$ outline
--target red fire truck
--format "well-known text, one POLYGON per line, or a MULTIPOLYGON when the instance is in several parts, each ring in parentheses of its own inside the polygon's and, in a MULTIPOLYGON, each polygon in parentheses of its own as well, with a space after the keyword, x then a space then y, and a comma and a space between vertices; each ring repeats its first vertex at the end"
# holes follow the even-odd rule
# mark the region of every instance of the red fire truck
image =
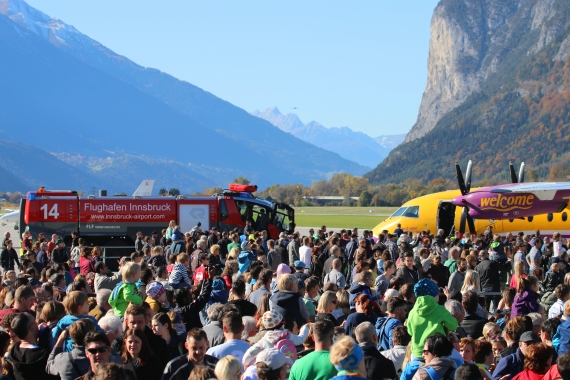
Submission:
POLYGON ((253 228, 263 213, 269 217, 268 234, 275 240, 281 232, 292 233, 294 229, 294 209, 288 205, 269 199, 257 198, 252 194, 258 187, 231 184, 230 189, 209 197, 161 196, 163 197, 91 196, 81 197, 74 191, 49 191, 41 189, 34 192, 28 192, 25 200, 20 204, 20 231, 29 230, 35 235, 43 231, 49 239, 49 235, 55 233, 63 237, 66 242, 70 241, 72 231, 76 231, 92 245, 107 246, 133 246, 137 231, 149 236, 153 230, 159 232, 173 220, 179 224, 183 233, 189 231, 200 221, 202 231, 216 226, 221 231, 229 231, 237 227, 242 230, 247 219, 251 221, 253 228))

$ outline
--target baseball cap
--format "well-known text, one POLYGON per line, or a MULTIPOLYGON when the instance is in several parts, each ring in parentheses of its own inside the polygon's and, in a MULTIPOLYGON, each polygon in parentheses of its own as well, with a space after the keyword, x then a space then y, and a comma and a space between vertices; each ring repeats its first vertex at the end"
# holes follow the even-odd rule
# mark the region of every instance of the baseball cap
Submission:
POLYGON ((530 331, 527 331, 523 333, 520 338, 519 341, 525 343, 532 342, 536 343, 541 342, 541 340, 534 332, 530 331))
POLYGON ((158 234, 158 232, 154 231, 153 230, 151 234, 158 234))
POLYGON ((165 293, 165 289, 163 285, 161 283, 157 282, 152 282, 147 286, 146 291, 147 296, 148 296, 154 299, 158 299, 161 295, 165 293))
POLYGON ((245 241, 241 243, 241 249, 244 250, 248 247, 247 246, 251 244, 249 240, 245 240, 245 241))
POLYGON ((292 365, 294 362, 283 353, 279 350, 275 348, 269 348, 262 351, 257 355, 256 359, 256 363, 263 363, 267 365, 271 370, 276 370, 282 368, 286 364, 292 365))
POLYGON ((306 264, 302 261, 298 260, 294 262, 294 267, 297 268, 305 268, 306 266, 306 264))
POLYGON ((65 242, 61 239, 57 239, 55 243, 56 245, 60 243, 64 243, 65 242))

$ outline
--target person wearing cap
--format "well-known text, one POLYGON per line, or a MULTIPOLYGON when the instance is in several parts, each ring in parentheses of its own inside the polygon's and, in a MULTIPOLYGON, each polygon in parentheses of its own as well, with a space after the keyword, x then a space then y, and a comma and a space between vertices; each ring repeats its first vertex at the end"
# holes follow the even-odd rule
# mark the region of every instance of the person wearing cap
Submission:
POLYGON ((251 262, 256 260, 256 256, 251 250, 251 241, 247 240, 241 243, 241 251, 238 257, 238 273, 245 273, 249 267, 251 262))
POLYGON ((303 281, 310 277, 307 273, 304 272, 306 265, 303 261, 299 260, 298 260, 294 262, 294 267, 296 271, 293 275, 299 279, 303 281))
MULTIPOLYGON (((519 346, 515 353, 509 355, 503 358, 499 361, 493 374, 493 380, 501 380, 508 375, 507 380, 510 380, 518 374, 523 371, 525 358, 529 347, 534 344, 542 342, 540 339, 535 333, 530 331, 526 331, 521 336, 519 340, 519 346)), ((560 355, 562 352, 558 351, 560 355)))
MULTIPOLYGON (((256 372, 258 380, 286 380, 288 373, 288 369, 293 363, 293 361, 276 348, 268 348, 259 353, 256 358, 256 365, 250 367, 256 372)), ((244 380, 251 378, 249 377, 244 377, 244 380)))
POLYGON ((243 357, 242 362, 245 368, 246 368, 254 364, 256 356, 264 349, 274 347, 277 342, 286 339, 291 341, 295 347, 303 344, 309 333, 309 326, 305 325, 300 328, 299 335, 296 335, 284 327, 286 322, 283 316, 275 310, 271 310, 266 312, 261 316, 260 320, 262 328, 258 334, 260 336, 259 340, 248 349, 243 357))
POLYGON ((414 287, 414 293, 417 298, 413 308, 409 314, 407 326, 409 334, 412 338, 412 355, 418 358, 422 358, 423 346, 426 339, 436 333, 446 334, 446 331, 455 331, 458 326, 457 320, 446 310, 444 306, 438 304, 437 299, 439 296, 439 289, 436 283, 430 279, 426 278, 418 281, 414 287))
POLYGON ((155 313, 162 312, 168 312, 168 310, 164 307, 167 302, 165 289, 161 283, 157 282, 152 282, 147 285, 146 291, 147 297, 145 302, 149 304, 151 308, 155 313))

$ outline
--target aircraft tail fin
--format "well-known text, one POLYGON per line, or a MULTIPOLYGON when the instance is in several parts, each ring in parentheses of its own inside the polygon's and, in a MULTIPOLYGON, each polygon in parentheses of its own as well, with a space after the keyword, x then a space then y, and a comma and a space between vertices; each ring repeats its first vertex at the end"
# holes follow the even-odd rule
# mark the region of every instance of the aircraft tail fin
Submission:
POLYGON ((141 183, 132 196, 151 196, 154 185, 155 180, 146 179, 141 182, 141 183))

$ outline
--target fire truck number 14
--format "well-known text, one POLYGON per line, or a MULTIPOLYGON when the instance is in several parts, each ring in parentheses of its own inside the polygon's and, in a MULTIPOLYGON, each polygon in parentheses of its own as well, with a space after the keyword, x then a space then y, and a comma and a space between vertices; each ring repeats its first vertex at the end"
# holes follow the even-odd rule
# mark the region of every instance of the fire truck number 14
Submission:
POLYGON ((48 219, 48 216, 50 216, 54 218, 54 219, 58 219, 59 214, 58 211, 58 205, 57 203, 52 206, 48 213, 48 206, 49 205, 45 204, 39 209, 43 211, 44 215, 44 219, 48 219))

